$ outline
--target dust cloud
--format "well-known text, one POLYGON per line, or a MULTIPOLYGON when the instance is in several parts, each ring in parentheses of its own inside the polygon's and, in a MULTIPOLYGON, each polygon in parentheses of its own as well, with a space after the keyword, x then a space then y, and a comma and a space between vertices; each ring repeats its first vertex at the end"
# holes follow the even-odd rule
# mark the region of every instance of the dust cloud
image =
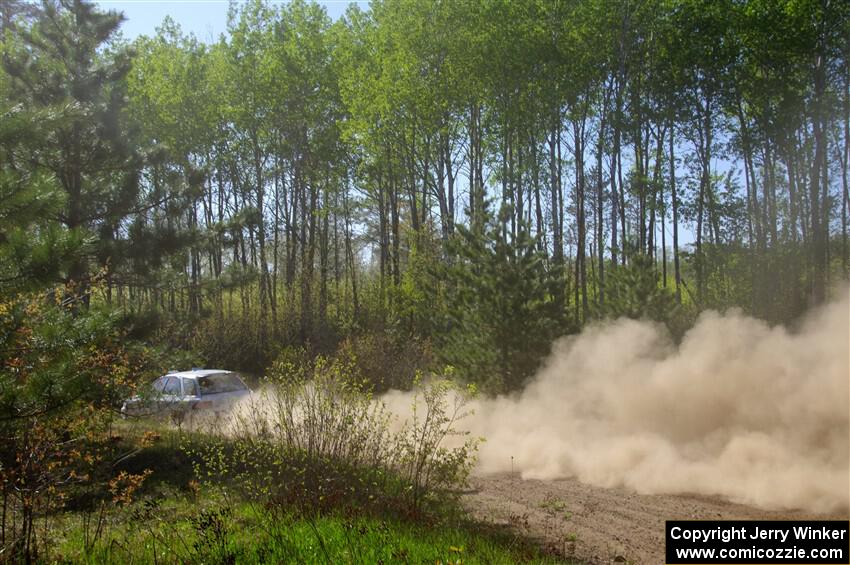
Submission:
MULTIPOLYGON (((517 471, 525 478, 549 479, 571 477, 602 487, 623 486, 644 494, 691 493, 719 496, 768 509, 801 509, 814 512, 846 512, 850 506, 850 338, 848 334, 850 294, 842 292, 842 299, 810 314, 796 331, 771 326, 736 311, 704 313, 677 348, 661 325, 625 319, 589 328, 580 335, 555 342, 550 358, 528 386, 518 395, 473 401, 474 414, 460 423, 471 433, 486 438, 479 451, 478 473, 517 471)), ((390 408, 400 406, 399 395, 385 397, 390 408)))

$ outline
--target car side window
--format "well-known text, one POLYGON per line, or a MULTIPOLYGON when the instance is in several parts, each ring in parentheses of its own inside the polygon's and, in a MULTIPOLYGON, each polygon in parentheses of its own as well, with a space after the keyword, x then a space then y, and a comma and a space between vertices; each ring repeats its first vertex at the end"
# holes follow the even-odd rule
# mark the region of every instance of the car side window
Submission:
POLYGON ((161 377, 154 381, 152 385, 152 387, 155 392, 162 393, 165 386, 166 381, 166 377, 161 377))
POLYGON ((163 394, 174 395, 181 395, 181 391, 180 382, 176 377, 170 377, 166 379, 165 385, 163 389, 163 394))
POLYGON ((184 395, 198 396, 198 392, 196 388, 196 382, 194 379, 184 378, 182 379, 183 391, 184 395))
POLYGON ((200 377, 198 380, 201 394, 204 395, 235 392, 247 390, 246 386, 236 374, 232 373, 218 373, 200 377))

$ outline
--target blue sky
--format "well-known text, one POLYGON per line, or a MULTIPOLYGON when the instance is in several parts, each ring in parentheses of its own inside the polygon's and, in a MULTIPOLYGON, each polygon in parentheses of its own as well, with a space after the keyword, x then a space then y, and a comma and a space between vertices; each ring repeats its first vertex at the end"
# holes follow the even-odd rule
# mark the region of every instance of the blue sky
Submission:
MULTIPOLYGON (((152 35, 166 15, 170 15, 182 28, 185 33, 193 33, 201 41, 210 42, 216 40, 220 34, 226 32, 226 24, 228 8, 228 0, 102 0, 95 2, 104 9, 122 11, 127 19, 121 29, 125 38, 132 39, 140 35, 152 35)), ((351 0, 325 0, 317 2, 325 7, 330 17, 336 19, 345 12, 351 0)), ((368 1, 355 2, 360 4, 364 9, 368 7, 368 1)), ((271 2, 275 4, 280 4, 285 2, 271 2)))

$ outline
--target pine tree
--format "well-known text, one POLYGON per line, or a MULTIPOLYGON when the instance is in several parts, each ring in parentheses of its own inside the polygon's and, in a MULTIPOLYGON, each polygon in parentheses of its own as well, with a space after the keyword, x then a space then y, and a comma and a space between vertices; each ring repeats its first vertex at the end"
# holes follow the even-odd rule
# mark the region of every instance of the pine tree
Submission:
MULTIPOLYGON (((458 225, 458 236, 450 246, 457 257, 448 274, 456 285, 449 309, 453 330, 446 341, 447 360, 469 368, 467 377, 496 389, 511 390, 518 388, 538 367, 553 339, 568 329, 564 310, 558 307, 556 296, 565 283, 563 269, 547 264, 537 238, 532 236, 529 226, 524 222, 519 222, 515 240, 503 230, 503 221, 485 213, 483 230, 476 232, 458 225)), ((503 209, 502 217, 511 213, 503 209)))
POLYGON ((626 317, 634 319, 648 319, 664 322, 673 320, 677 307, 674 295, 666 289, 659 286, 657 272, 651 258, 642 254, 635 254, 628 265, 614 271, 606 283, 606 300, 599 310, 602 316, 612 318, 626 317))
POLYGON ((12 147, 7 145, 7 168, 29 170, 35 177, 52 179, 64 194, 63 205, 55 217, 71 239, 87 241, 59 276, 63 282, 75 284, 74 296, 85 302, 92 268, 89 258, 96 257, 107 264, 110 256, 102 250, 116 232, 122 219, 132 211, 137 202, 140 159, 125 120, 126 92, 124 79, 130 68, 130 54, 124 49, 113 49, 110 40, 123 18, 115 12, 100 12, 91 4, 78 0, 52 0, 46 2, 31 26, 16 26, 16 39, 4 52, 3 67, 10 80, 10 103, 39 118, 38 132, 12 147))

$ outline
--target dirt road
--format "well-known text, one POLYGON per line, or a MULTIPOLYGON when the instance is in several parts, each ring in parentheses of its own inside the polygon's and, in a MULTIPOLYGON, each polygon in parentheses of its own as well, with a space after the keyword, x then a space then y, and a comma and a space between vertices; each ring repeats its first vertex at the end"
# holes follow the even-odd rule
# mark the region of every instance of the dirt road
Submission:
POLYGON ((574 558, 580 563, 596 564, 623 563, 655 565, 664 563, 664 521, 670 519, 847 519, 847 516, 828 516, 799 512, 770 512, 705 496, 677 495, 639 495, 624 489, 607 489, 583 484, 574 479, 550 481, 522 480, 517 474, 484 475, 471 478, 472 491, 464 496, 464 505, 479 519, 510 527, 536 539, 557 552, 574 558))

